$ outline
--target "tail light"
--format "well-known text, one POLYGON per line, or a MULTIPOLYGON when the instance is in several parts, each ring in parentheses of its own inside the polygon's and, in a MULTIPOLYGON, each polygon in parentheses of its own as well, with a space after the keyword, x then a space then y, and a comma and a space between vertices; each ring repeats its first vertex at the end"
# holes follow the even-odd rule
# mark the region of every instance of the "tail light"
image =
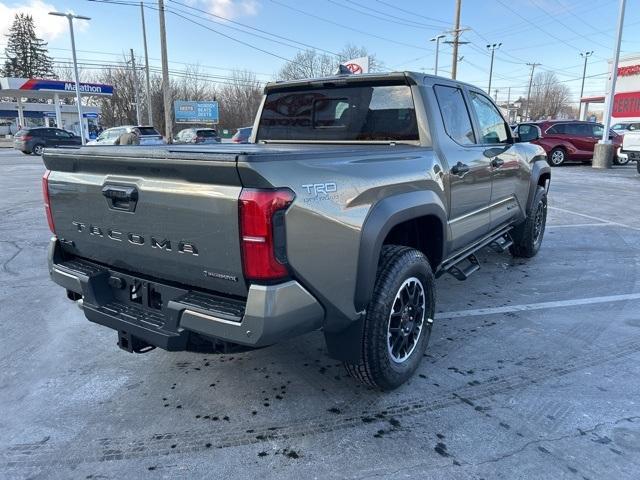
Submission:
POLYGON ((232 142, 235 143, 240 143, 241 141, 239 137, 234 137, 236 136, 232 137, 232 142))
POLYGON ((29 135, 25 135, 21 137, 19 137, 21 141, 27 142, 28 141, 32 140, 33 137, 29 135))
POLYGON ((284 213, 295 197, 294 193, 288 189, 269 190, 243 189, 239 199, 240 229, 244 275, 249 280, 273 280, 283 278, 288 275, 286 253, 284 221, 284 213))
POLYGON ((43 197, 46 215, 49 227, 52 233, 55 233, 55 228, 54 223, 51 212, 49 192, 48 179, 50 174, 50 170, 46 170, 42 178, 42 185, 43 197))
POLYGON ((205 140, 204 137, 201 137, 199 136, 195 138, 195 143, 200 143, 204 141, 205 140))

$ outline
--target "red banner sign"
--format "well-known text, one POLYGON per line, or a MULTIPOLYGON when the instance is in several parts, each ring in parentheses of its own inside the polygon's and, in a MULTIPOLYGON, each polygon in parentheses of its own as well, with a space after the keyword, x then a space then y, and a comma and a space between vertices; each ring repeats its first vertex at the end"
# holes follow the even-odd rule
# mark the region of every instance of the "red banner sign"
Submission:
POLYGON ((640 75, 640 64, 636 65, 627 66, 619 67, 618 69, 618 76, 623 76, 640 75))
POLYGON ((640 117, 640 91, 635 92, 618 93, 614 96, 614 100, 612 116, 617 118, 640 117))

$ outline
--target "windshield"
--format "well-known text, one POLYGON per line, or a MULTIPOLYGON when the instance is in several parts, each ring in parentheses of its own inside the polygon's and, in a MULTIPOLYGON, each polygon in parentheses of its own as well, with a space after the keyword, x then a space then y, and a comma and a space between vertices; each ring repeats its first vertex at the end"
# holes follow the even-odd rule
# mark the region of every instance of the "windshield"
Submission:
POLYGON ((625 130, 627 127, 627 125, 625 124, 617 124, 612 127, 613 130, 625 130))
POLYGON ((414 104, 410 87, 406 85, 359 85, 334 88, 302 89, 268 93, 260 120, 257 140, 304 141, 415 141, 419 140, 414 104))

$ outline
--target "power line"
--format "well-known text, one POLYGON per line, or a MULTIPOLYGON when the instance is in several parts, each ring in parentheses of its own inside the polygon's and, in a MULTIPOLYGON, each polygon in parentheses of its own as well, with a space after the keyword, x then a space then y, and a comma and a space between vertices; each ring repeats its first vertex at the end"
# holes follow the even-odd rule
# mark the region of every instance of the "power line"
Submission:
POLYGON ((347 2, 358 7, 356 8, 340 3, 335 0, 326 0, 329 2, 343 8, 374 18, 391 23, 407 26, 418 29, 425 29, 425 28, 437 30, 443 28, 436 25, 430 25, 413 21, 408 19, 404 19, 373 8, 369 6, 364 6, 353 0, 344 0, 347 2), (375 14, 369 12, 377 12, 382 13, 382 16, 375 14), (365 11, 360 10, 364 7, 365 11), (393 20, 394 18, 401 21, 393 20))
POLYGON ((346 29, 352 32, 356 32, 367 36, 399 45, 422 50, 429 51, 429 49, 424 47, 395 40, 351 27, 314 14, 283 3, 277 0, 270 0, 271 2, 303 15, 346 29))
MULTIPOLYGON (((293 43, 309 48, 327 53, 339 57, 340 54, 323 48, 289 38, 281 35, 275 34, 265 30, 238 22, 220 15, 215 14, 202 9, 173 0, 169 0, 170 2, 181 6, 207 15, 216 18, 220 19, 233 24, 241 26, 245 28, 259 32, 293 43)), ((213 22, 224 26, 228 26, 220 22, 213 22)), ((259 36, 259 38, 265 38, 267 37, 259 36)), ((243 33, 252 34, 249 32, 245 32, 243 33)))

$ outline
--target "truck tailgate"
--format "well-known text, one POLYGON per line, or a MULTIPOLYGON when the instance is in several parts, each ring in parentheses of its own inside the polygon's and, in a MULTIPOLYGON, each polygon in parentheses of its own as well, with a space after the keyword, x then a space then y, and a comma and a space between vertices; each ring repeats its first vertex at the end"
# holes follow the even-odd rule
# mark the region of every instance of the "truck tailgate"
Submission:
POLYGON ((66 252, 120 269, 140 274, 233 295, 246 296, 247 290, 243 277, 238 224, 238 200, 241 188, 234 152, 216 154, 156 149, 113 147, 94 149, 89 147, 73 151, 47 150, 43 162, 51 172, 48 179, 51 210, 56 233, 66 252))

